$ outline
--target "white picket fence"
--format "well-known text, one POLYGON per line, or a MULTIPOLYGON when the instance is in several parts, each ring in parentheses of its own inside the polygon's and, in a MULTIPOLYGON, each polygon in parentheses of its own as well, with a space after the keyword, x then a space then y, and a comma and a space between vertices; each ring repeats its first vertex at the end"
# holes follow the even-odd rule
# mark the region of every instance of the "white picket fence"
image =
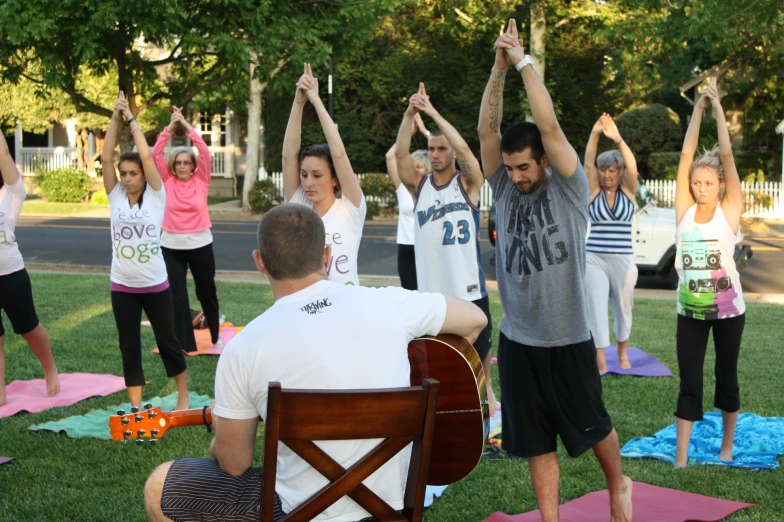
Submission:
MULTIPOLYGON (((17 159, 17 165, 21 173, 26 176, 35 175, 37 165, 45 170, 50 170, 69 167, 77 167, 78 163, 76 155, 76 148, 62 147, 21 147, 21 155, 17 159)), ((231 166, 232 152, 231 147, 223 147, 209 146, 210 151, 213 177, 231 177, 231 170, 226 166, 231 166)))
MULTIPOLYGON (((784 218, 784 205, 781 182, 746 183, 742 182, 742 188, 745 200, 744 211, 744 216, 755 217, 784 218)), ((656 200, 658 206, 666 208, 674 207, 676 180, 647 180, 645 183, 650 193, 656 200)))
MULTIPOLYGON (((480 210, 483 212, 488 212, 493 204, 492 196, 492 190, 488 183, 484 183, 480 192, 480 210)), ((280 193, 283 194, 283 189, 282 172, 273 172, 268 175, 280 193)), ((381 205, 386 205, 389 201, 385 198, 381 198, 374 196, 368 196, 365 198, 369 201, 378 201, 381 205)), ((357 176, 361 181, 365 174, 357 174, 357 176)), ((394 196, 390 196, 388 199, 395 200, 394 196)))

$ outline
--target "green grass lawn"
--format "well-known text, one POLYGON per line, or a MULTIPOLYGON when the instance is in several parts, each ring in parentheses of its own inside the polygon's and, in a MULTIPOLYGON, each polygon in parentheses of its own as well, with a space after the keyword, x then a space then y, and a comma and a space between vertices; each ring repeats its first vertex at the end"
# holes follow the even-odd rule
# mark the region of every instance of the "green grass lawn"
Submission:
MULTIPOLYGON (((125 391, 107 397, 93 398, 70 407, 0 419, 0 455, 18 459, 0 467, 0 521, 96 520, 145 520, 142 491, 147 476, 160 463, 180 457, 206 457, 211 435, 196 427, 171 430, 157 447, 129 445, 94 439, 70 439, 61 434, 28 431, 28 426, 126 402, 125 391)), ((61 372, 121 373, 117 334, 111 309, 108 278, 101 276, 31 274, 38 313, 53 339, 56 361, 61 372)), ((782 470, 752 472, 736 469, 701 466, 675 471, 667 463, 655 460, 624 459, 624 469, 633 479, 655 485, 757 504, 728 519, 734 522, 780 520, 784 511, 784 474, 782 470)), ((469 522, 482 520, 495 511, 518 513, 537 508, 526 464, 514 460, 483 461, 469 477, 449 488, 426 513, 425 521, 469 522)), ((784 321, 784 307, 749 304, 740 367, 742 410, 768 416, 779 416, 784 410, 780 346, 781 325, 784 321)), ((673 422, 678 379, 605 377, 603 381, 606 403, 623 444, 631 438, 649 435, 673 422)), ((631 343, 655 355, 676 371, 674 302, 637 300, 631 343)), ((268 286, 218 282, 222 313, 235 324, 246 324, 273 303, 268 286)), ((571 460, 561 448, 561 502, 567 501, 605 487, 602 473, 592 452, 571 460)), ((42 378, 39 363, 22 339, 11 333, 5 339, 7 380, 42 378)), ((151 329, 143 328, 144 360, 147 381, 145 398, 175 392, 157 356, 148 352, 155 346, 151 329)), ((196 393, 213 395, 215 357, 188 358, 189 386, 196 393)), ((713 357, 709 354, 705 367, 706 411, 712 411, 713 357)), ((491 296, 494 323, 502 318, 497 293, 491 296)), ((257 449, 257 464, 262 451, 261 429, 257 449)), ((498 394, 498 377, 494 369, 494 384, 498 394)))
POLYGON ((105 205, 77 203, 51 203, 40 200, 25 201, 22 210, 22 214, 58 214, 67 215, 100 209, 105 207, 105 205))

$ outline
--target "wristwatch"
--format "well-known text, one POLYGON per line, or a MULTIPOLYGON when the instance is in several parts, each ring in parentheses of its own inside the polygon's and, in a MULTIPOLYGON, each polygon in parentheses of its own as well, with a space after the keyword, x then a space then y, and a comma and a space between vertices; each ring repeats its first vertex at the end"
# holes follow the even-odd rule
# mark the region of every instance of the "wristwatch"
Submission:
POLYGON ((515 64, 515 67, 517 71, 521 71, 524 67, 530 64, 534 64, 535 62, 533 58, 529 55, 525 55, 525 56, 519 63, 515 64))

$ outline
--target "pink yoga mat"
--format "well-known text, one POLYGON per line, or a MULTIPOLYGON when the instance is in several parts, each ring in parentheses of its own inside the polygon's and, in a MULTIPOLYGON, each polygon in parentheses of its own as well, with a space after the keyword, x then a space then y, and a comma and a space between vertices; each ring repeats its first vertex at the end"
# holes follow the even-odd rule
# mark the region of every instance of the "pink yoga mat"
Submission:
POLYGON ((0 457, 0 465, 10 462, 16 459, 13 458, 5 457, 4 457, 0 457))
POLYGON ((59 375, 61 390, 59 394, 53 397, 47 397, 45 379, 37 379, 26 381, 15 381, 6 386, 6 394, 8 403, 0 408, 0 418, 13 415, 21 411, 36 413, 54 407, 59 407, 71 405, 88 398, 96 396, 104 396, 125 389, 124 378, 106 374, 72 373, 59 375))
MULTIPOLYGON (((633 500, 633 519, 639 521, 696 522, 713 522, 722 520, 737 511, 753 505, 745 503, 725 500, 650 485, 634 481, 632 496, 633 500)), ((609 494, 607 490, 590 493, 560 506, 559 513, 561 522, 605 522, 610 519, 609 494)), ((494 513, 483 522, 540 522, 541 518, 538 510, 518 515, 509 515, 499 512, 494 513)))

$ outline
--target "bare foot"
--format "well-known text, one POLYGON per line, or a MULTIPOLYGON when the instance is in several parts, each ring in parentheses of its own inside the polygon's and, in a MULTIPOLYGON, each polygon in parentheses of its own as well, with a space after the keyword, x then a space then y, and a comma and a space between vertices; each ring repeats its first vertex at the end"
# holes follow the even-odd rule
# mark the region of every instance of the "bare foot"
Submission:
MULTIPOLYGON (((726 450, 722 449, 719 456, 719 460, 727 462, 731 462, 735 459, 733 459, 732 449, 726 450)), ((1 402, 0 405, 2 404, 1 402)))
POLYGON ((179 394, 177 403, 175 407, 175 410, 184 410, 189 408, 190 404, 190 398, 188 394, 183 395, 185 396, 179 394))
POLYGON ((605 349, 597 349, 597 363, 600 375, 605 375, 608 371, 605 355, 605 349))
POLYGON ((45 372, 45 377, 47 393, 48 396, 52 397, 60 393, 60 384, 59 379, 58 372, 55 367, 54 370, 50 372, 45 372))
POLYGON ((624 489, 621 491, 616 499, 611 500, 611 522, 632 522, 632 491, 633 485, 632 481, 628 476, 624 476, 624 489))
POLYGON ((675 469, 682 469, 687 467, 687 460, 685 460, 681 461, 676 459, 674 466, 675 469))
POLYGON ((623 369, 631 369, 632 367, 629 360, 625 350, 619 352, 619 366, 623 369))

